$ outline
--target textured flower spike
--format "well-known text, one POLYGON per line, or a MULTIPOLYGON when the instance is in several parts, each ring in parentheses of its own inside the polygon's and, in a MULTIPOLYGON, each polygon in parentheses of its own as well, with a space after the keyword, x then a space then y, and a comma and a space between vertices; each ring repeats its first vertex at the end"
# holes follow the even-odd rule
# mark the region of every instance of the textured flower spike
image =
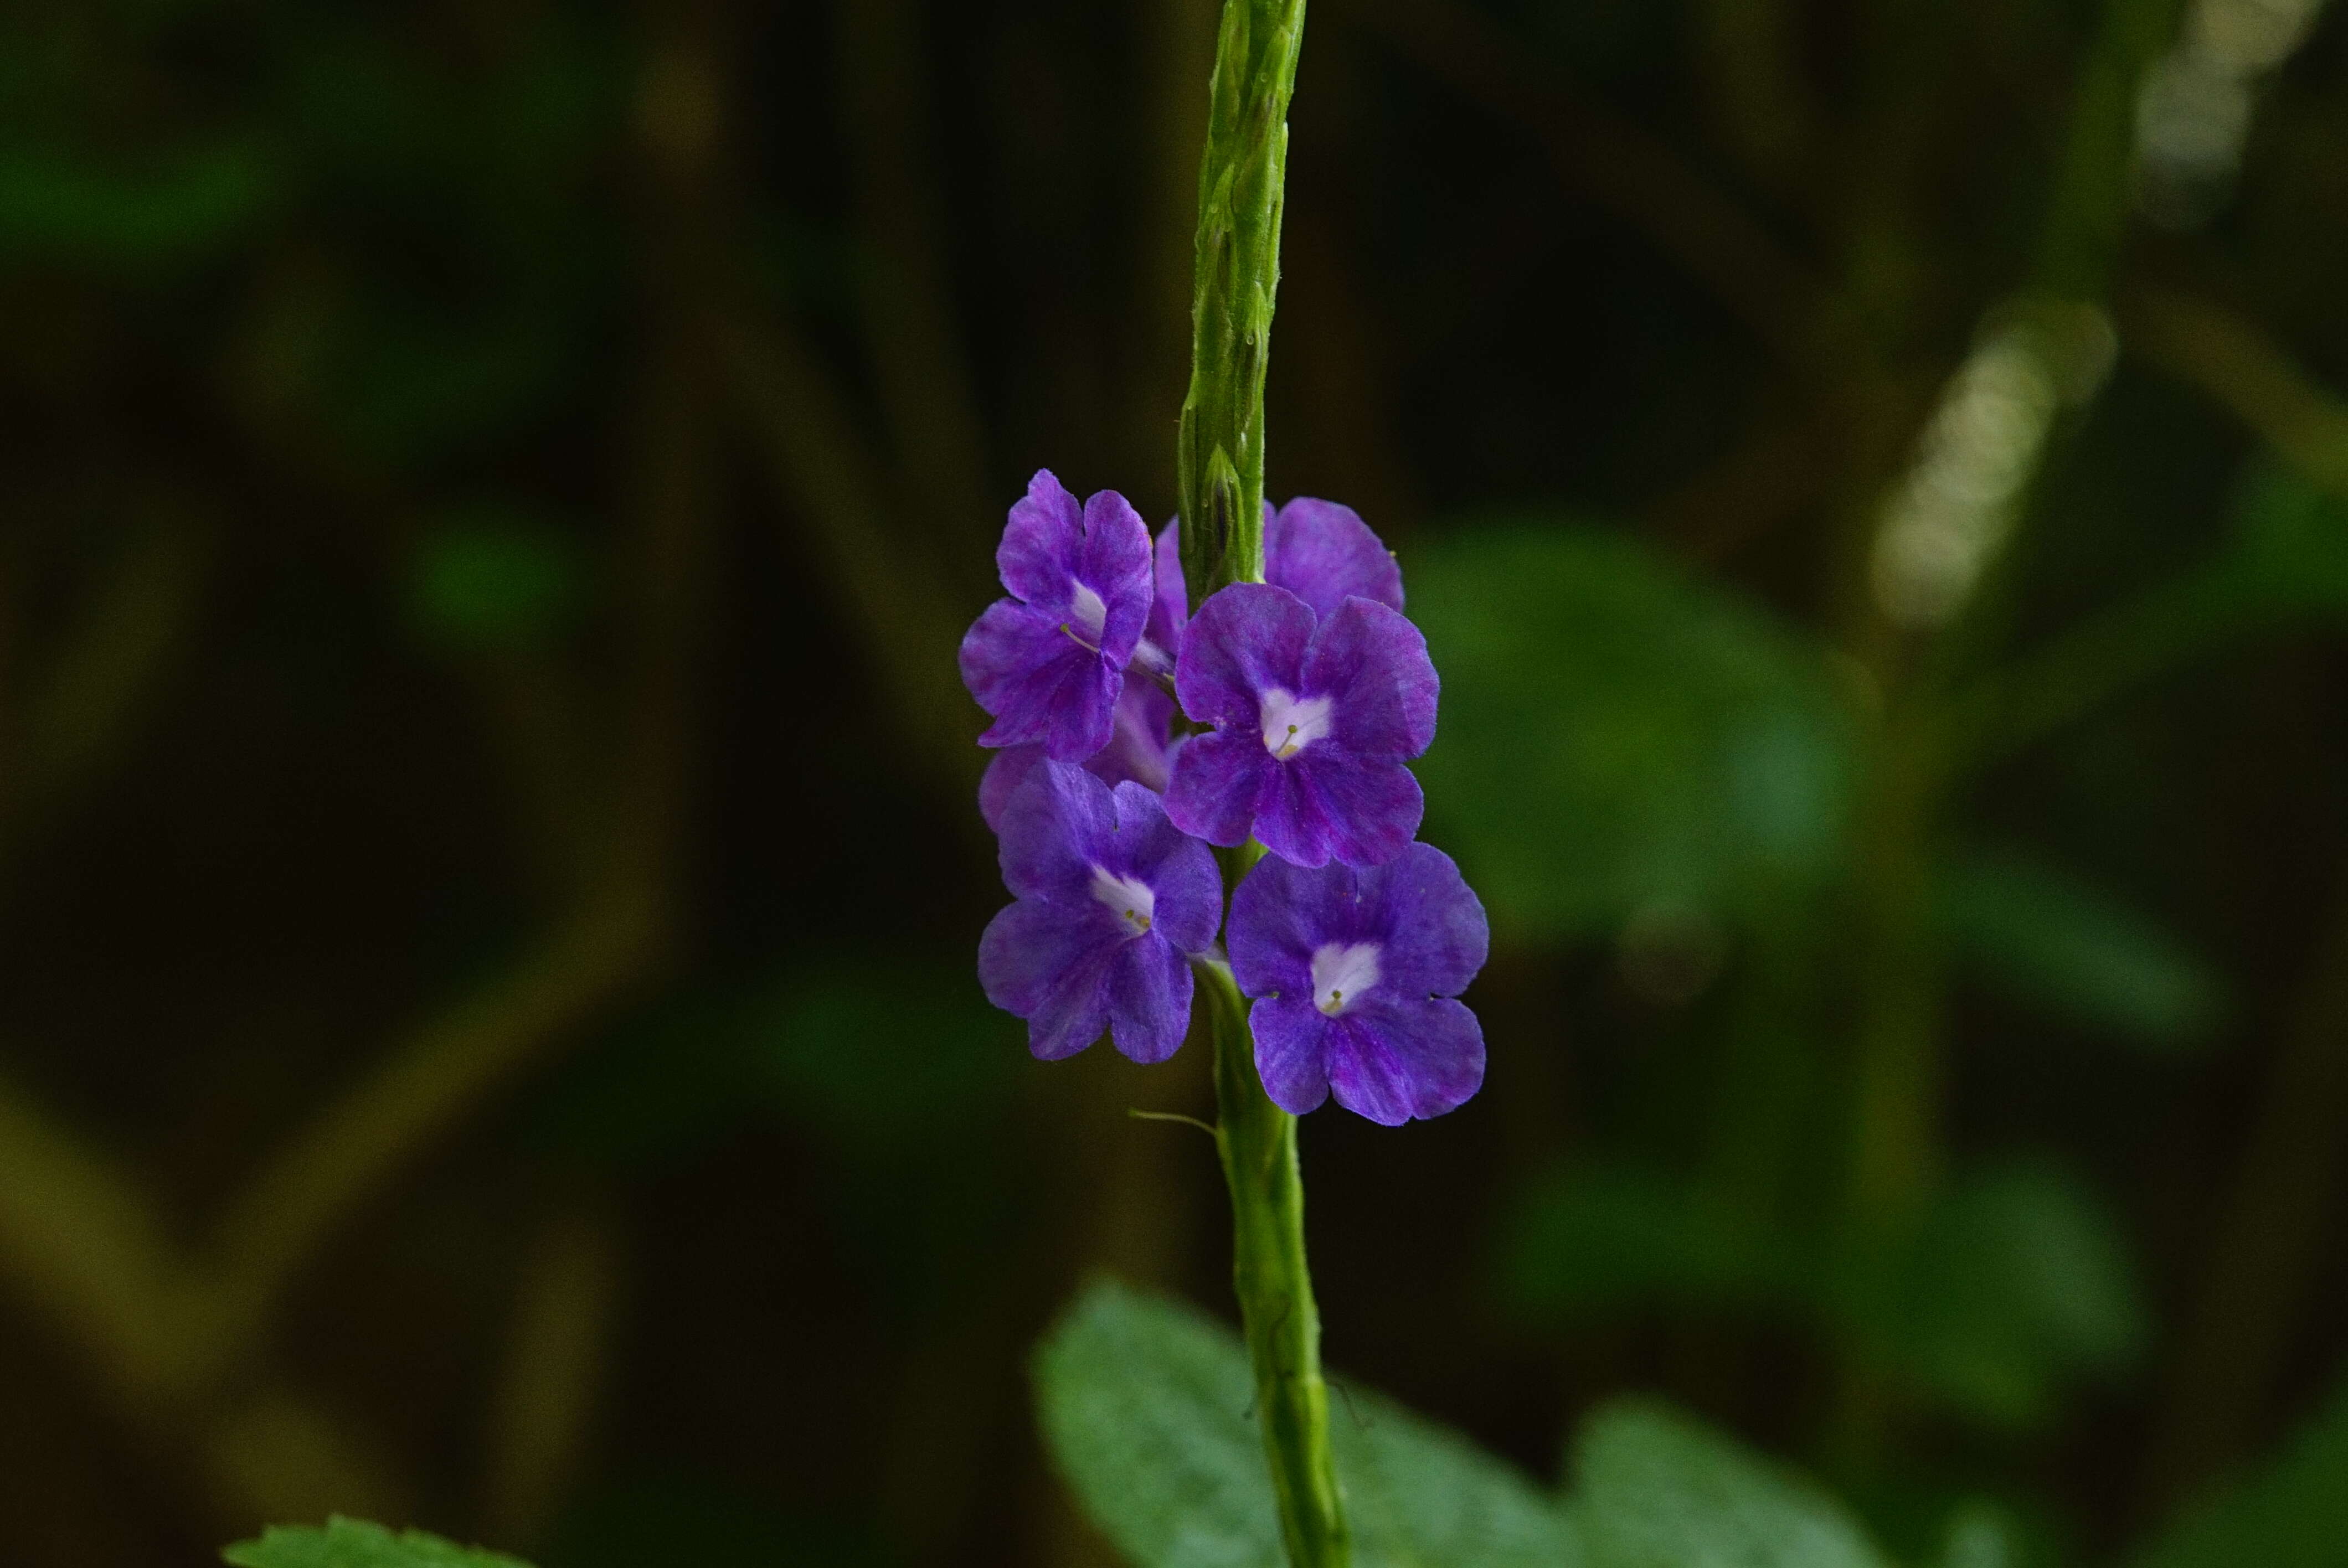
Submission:
MULTIPOLYGON (((1298 595, 1324 620, 1349 597, 1363 597, 1398 611, 1405 608, 1399 565, 1376 535, 1351 507, 1332 501, 1299 497, 1276 512, 1265 502, 1265 581, 1298 595)), ((1179 523, 1167 524, 1155 544, 1155 600, 1148 637, 1169 650, 1175 650, 1188 614, 1186 587, 1179 550, 1179 523)))
POLYGON ((1210 851, 1170 825, 1158 796, 1136 782, 1109 786, 1081 767, 1043 760, 1000 814, 1000 863, 1005 883, 1017 900, 991 921, 979 946, 979 974, 990 1002, 1028 1021, 1032 1051, 1052 1061, 1080 1051, 1108 1030, 1117 1050, 1138 1062, 1158 1062, 1175 1053, 1187 1030, 1194 981, 1186 957, 1211 947, 1221 910, 1221 878, 1210 851))
POLYGON ((1184 712, 1214 731, 1189 738, 1174 762, 1167 793, 1167 811, 1180 829, 1228 847, 1255 836, 1279 856, 1303 866, 1380 864, 1410 844, 1423 814, 1423 794, 1404 762, 1426 751, 1435 729, 1438 682, 1421 634, 1397 610, 1359 597, 1347 598, 1323 620, 1296 594, 1270 585, 1235 584, 1211 596, 1184 630, 1176 688, 1184 712))
POLYGON ((1037 471, 1024 499, 1014 506, 996 557, 1001 581, 1013 596, 990 606, 962 641, 959 662, 965 684, 995 723, 980 737, 983 746, 1039 745, 1056 761, 1080 762, 1102 749, 1112 738, 1117 703, 1151 609, 1153 586, 1149 537, 1138 513, 1116 492, 1100 491, 1081 507, 1047 470, 1037 471))
POLYGON ((1414 844, 1388 864, 1363 871, 1337 866, 1311 870, 1269 857, 1259 863, 1233 897, 1228 936, 1232 973, 1242 992, 1256 999, 1250 1013, 1256 1064, 1270 1098, 1291 1113, 1309 1112, 1328 1097, 1373 1122, 1390 1126, 1449 1112, 1475 1093, 1482 1081, 1486 1052, 1479 1025, 1457 997, 1482 966, 1488 949, 1488 928, 1482 907, 1449 857, 1428 845, 1414 844))

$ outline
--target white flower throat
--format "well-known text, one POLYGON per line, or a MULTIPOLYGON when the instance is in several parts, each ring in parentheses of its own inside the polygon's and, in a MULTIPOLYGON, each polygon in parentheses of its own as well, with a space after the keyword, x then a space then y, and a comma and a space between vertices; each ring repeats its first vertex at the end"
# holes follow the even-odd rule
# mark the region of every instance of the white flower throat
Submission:
POLYGON ((1091 588, 1079 581, 1073 584, 1070 612, 1074 624, 1097 643, 1103 636, 1106 623, 1107 607, 1101 596, 1091 588))
POLYGON ((1381 977, 1379 943, 1347 944, 1327 943, 1315 949, 1310 965, 1314 1006, 1326 1016, 1337 1017, 1359 1002, 1378 983, 1381 977))
POLYGON ((1093 897, 1117 917, 1126 927, 1129 938, 1148 933, 1154 917, 1154 893, 1148 885, 1136 879, 1116 876, 1096 865, 1090 888, 1093 897))
POLYGON ((1313 743, 1329 735, 1332 725, 1332 700, 1326 696, 1298 698, 1277 687, 1265 690, 1259 704, 1264 746, 1275 758, 1284 761, 1293 757, 1313 743))

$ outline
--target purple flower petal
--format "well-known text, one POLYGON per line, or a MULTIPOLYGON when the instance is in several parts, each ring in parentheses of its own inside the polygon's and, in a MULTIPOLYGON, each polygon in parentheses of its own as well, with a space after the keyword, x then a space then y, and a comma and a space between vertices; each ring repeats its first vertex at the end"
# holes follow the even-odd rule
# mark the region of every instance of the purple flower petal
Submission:
POLYGON ((1233 584, 1210 596, 1184 630, 1177 673, 1177 692, 1183 711, 1197 723, 1233 725, 1259 733, 1261 693, 1275 688, 1296 693, 1316 620, 1309 606, 1285 590, 1257 584, 1233 584))
POLYGON ((1048 764, 1037 769, 1005 805, 999 828, 999 861, 1004 883, 1015 897, 1057 899, 1076 909, 1099 907, 1089 893, 1101 845, 1113 841, 1118 825, 1116 801, 1109 788, 1088 772, 1065 764, 1048 764))
POLYGON ((1044 1061, 1061 1060, 1082 1051, 1108 1031, 1109 1019, 1107 977, 1118 950, 1111 947, 1091 950, 1056 980, 1039 1007, 1028 1016, 1031 1053, 1044 1061))
POLYGON ((990 1003, 1029 1020, 1031 1050, 1037 1057, 1052 1061, 1084 1050, 1108 1027, 1108 1004, 1103 993, 1107 966, 1117 951, 1114 944, 1103 945, 1099 930, 1066 918, 1066 912, 1038 900, 1023 899, 1000 911, 988 926, 980 944, 978 971, 990 1003))
POLYGON ((1283 1110, 1299 1116, 1315 1109, 1327 1099, 1330 1091, 1325 1039, 1330 1022, 1305 998, 1284 997, 1256 1001, 1249 1012, 1257 1068, 1269 1097, 1283 1110))
POLYGON ((1147 1065, 1168 1060, 1180 1047, 1188 1028, 1194 981, 1187 959, 1168 942, 1152 937, 1124 943, 1108 968, 1107 982, 1107 1007, 1115 1047, 1131 1061, 1147 1065))
POLYGON ((1275 763, 1276 787, 1259 807, 1253 833, 1274 854, 1301 866, 1316 867, 1334 860, 1354 866, 1375 866, 1394 857, 1410 845, 1423 816, 1425 797, 1415 777, 1400 762, 1358 759, 1333 747, 1316 746, 1283 764, 1275 763))
POLYGON ((1360 874, 1358 885, 1364 904, 1375 906, 1371 918, 1385 934, 1382 965, 1387 980, 1396 996, 1455 996, 1463 991, 1484 965, 1489 950, 1489 927, 1484 908, 1452 859, 1433 845, 1416 844, 1385 865, 1360 874))
POLYGON ((1076 642, 1055 618, 1006 599, 990 606, 966 633, 958 654, 963 680, 976 699, 997 720, 980 739, 983 746, 1041 743, 1056 761, 1076 762, 1099 751, 1111 738, 1123 675, 1095 651, 1076 642))
POLYGON ((1267 522, 1265 540, 1266 580, 1303 598, 1323 620, 1335 612, 1348 597, 1362 597, 1399 611, 1405 606, 1399 565, 1354 509, 1338 503, 1302 497, 1292 499, 1267 522))
POLYGON ((1385 866, 1359 870, 1337 865, 1313 870, 1270 857, 1258 864, 1232 897, 1227 940, 1234 979, 1251 999, 1259 1070, 1276 1102, 1298 1112, 1319 1102, 1323 1088, 1347 1108, 1384 1125, 1443 1113, 1472 1095, 1482 1081, 1485 1047, 1473 1014, 1449 995, 1471 980, 1488 943, 1483 911, 1447 856, 1425 845, 1414 845, 1385 866))
POLYGON ((1167 787, 1170 764, 1169 730, 1174 702, 1152 680, 1128 672, 1113 712, 1111 738, 1102 751, 1086 761, 1086 767, 1111 784, 1131 780, 1160 793, 1167 787))
POLYGON ((982 816, 990 830, 1000 834, 1007 805, 1045 758, 1041 746, 1029 744, 1000 749, 990 761, 979 784, 978 801, 982 816))
POLYGON ((1105 610, 1103 628, 1098 643, 1104 657, 1123 670, 1143 632, 1154 601, 1151 544, 1145 522, 1122 496, 1105 489, 1087 499, 1083 513, 1085 535, 1076 579, 1098 593, 1105 610))
POLYGON ((1365 756, 1410 757, 1425 753, 1435 733, 1438 682, 1423 634, 1396 610, 1362 599, 1348 600, 1318 626, 1302 671, 1303 690, 1332 699, 1333 739, 1346 749, 1365 756))
POLYGON ((995 722, 980 739, 987 746, 1041 743, 1056 761, 1079 762, 1107 745, 1124 672, 1140 641, 1153 600, 1149 537, 1138 514, 1115 492, 1099 492, 1082 508, 1048 471, 1039 471, 1011 512, 997 555, 999 572, 1014 597, 988 607, 963 639, 959 660, 965 683, 995 722))
POLYGON ((1447 1112, 1470 1098, 1481 1084, 1485 1069, 1485 1049, 1480 1028, 1471 1010, 1456 999, 1439 998, 1413 1001, 1384 1001, 1329 1020, 1323 1048, 1331 1091, 1339 1104, 1374 1122, 1391 1126, 1447 1112))
POLYGON ((1233 896, 1226 943, 1234 979, 1243 994, 1254 999, 1280 996, 1310 999, 1310 956, 1324 941, 1359 939, 1352 928, 1334 929, 1333 914, 1341 912, 1354 874, 1342 866, 1313 874, 1278 859, 1265 859, 1250 871, 1233 896))
POLYGON ((980 947, 980 973, 991 1001, 1029 1020, 1031 1050, 1047 1059, 1078 1052, 1109 1029, 1118 1049, 1139 1062, 1159 1061, 1179 1048, 1188 1025, 1193 984, 1185 955, 1211 947, 1222 905, 1220 869, 1207 846, 1174 828, 1156 794, 1130 780, 1110 788, 1090 771, 1035 756, 1025 761, 1026 777, 999 809, 1004 877, 1018 899, 990 924, 980 947))
MULTIPOLYGON (((1084 761, 1084 768, 1111 786, 1132 780, 1158 792, 1166 787, 1174 748, 1169 738, 1173 701, 1148 679, 1128 674, 1113 712, 1113 731, 1107 745, 1084 761)), ((989 763, 979 785, 979 807, 989 829, 1000 833, 1009 802, 1046 756, 1041 745, 1027 743, 999 750, 989 763)))
POLYGON ((1155 902, 1150 934, 1181 954, 1201 953, 1212 946, 1223 913, 1220 869, 1208 846, 1173 825, 1159 797, 1136 782, 1117 784, 1112 794, 1117 818, 1115 843, 1096 845, 1093 862, 1117 874, 1129 876, 1151 887, 1155 902))
POLYGON ((1030 481, 1025 498, 1012 506, 996 557, 999 579, 1011 595, 1057 618, 1064 614, 1070 602, 1069 586, 1084 552, 1084 514, 1076 500, 1048 470, 1038 470, 1030 481))
POLYGON ((1167 814, 1177 827, 1217 845, 1232 846, 1245 842, 1256 823, 1258 805, 1280 766, 1262 744, 1260 733, 1251 725, 1243 729, 1220 730, 1189 737, 1173 759, 1166 798, 1167 814))
POLYGON ((1157 536, 1154 549, 1154 584, 1152 607, 1146 636, 1170 655, 1179 651, 1180 634, 1188 621, 1189 610, 1184 576, 1180 559, 1179 519, 1167 524, 1157 536))

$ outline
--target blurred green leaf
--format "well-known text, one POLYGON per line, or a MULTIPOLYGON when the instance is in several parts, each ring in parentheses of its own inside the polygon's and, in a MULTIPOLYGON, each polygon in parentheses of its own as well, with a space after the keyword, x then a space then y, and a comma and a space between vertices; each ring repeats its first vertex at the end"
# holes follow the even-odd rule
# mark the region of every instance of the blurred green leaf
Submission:
POLYGON ((318 358, 307 370, 316 384, 320 415, 344 442, 377 463, 404 466, 425 466, 511 434, 580 384, 569 373, 579 352, 572 323, 560 314, 558 300, 516 295, 462 309, 425 307, 385 295, 353 301, 327 327, 314 345, 318 358))
POLYGON ((1591 1416, 1579 1435, 1572 1464, 1576 1504, 1593 1568, 1888 1568, 1888 1563, 1848 1511, 1822 1490, 1678 1412, 1650 1400, 1630 1400, 1610 1406, 1591 1416))
POLYGON ((1663 1173, 1629 1166, 1592 1163, 1555 1171, 1538 1178, 1505 1226, 1501 1261, 1503 1294, 1514 1307, 1528 1314, 1574 1319, 1649 1306, 1703 1311, 1755 1307, 1782 1300, 1793 1290, 1788 1274, 1800 1272, 1785 1240, 1761 1234, 1689 1192, 1684 1183, 1663 1173))
POLYGON ((1992 986, 2016 999, 2075 1022, 2155 1046, 2182 1047, 2207 1040, 2223 1017, 2223 986, 2205 963, 2157 924, 2089 884, 2027 855, 2003 850, 1969 852, 1945 869, 1941 896, 1943 922, 1957 950, 1992 986))
POLYGON ((324 1527, 271 1526, 257 1539, 224 1547, 221 1559, 235 1568, 526 1568, 520 1559, 483 1549, 460 1547, 439 1537, 415 1529, 395 1534, 381 1525, 336 1516, 324 1527))
MULTIPOLYGON (((1138 1568, 1280 1568, 1284 1560, 1258 1430, 1250 1414, 1254 1394, 1246 1353, 1236 1334, 1191 1309, 1103 1282, 1086 1292, 1039 1346, 1035 1364, 1039 1419, 1054 1458, 1096 1522, 1138 1568)), ((1333 1400, 1333 1440, 1361 1568, 1441 1563, 1449 1568, 1570 1568, 1582 1558, 1568 1515, 1510 1469, 1451 1432, 1376 1396, 1356 1391, 1333 1400)))
POLYGON ((2058 1396, 2076 1382, 2125 1368, 2140 1351, 2149 1328, 2119 1227, 2110 1213, 2077 1181, 2035 1165, 2015 1164, 1979 1173, 1953 1186, 1907 1245, 1872 1265, 1875 1271, 1847 1300, 1861 1336, 1917 1386, 1976 1420, 2008 1430, 2035 1425, 2052 1416, 2058 1396))
POLYGON ((1954 1508, 1946 1522, 1939 1561, 1941 1568, 2023 1568, 2044 1555, 2031 1540, 2024 1524, 2010 1511, 1981 1499, 1971 1499, 1954 1508))
POLYGON ((695 991, 667 999, 625 1021, 572 1060, 530 1109, 528 1136, 533 1144, 595 1165, 630 1171, 672 1166, 700 1153, 769 1110, 772 1102, 745 1046, 740 1000, 722 992, 695 991))
POLYGON ((1502 931, 1528 940, 1602 934, 1643 908, 1665 907, 1733 913, 1831 871, 1840 856, 1853 741, 1821 656, 1760 610, 1718 588, 1689 579, 1634 538, 1597 530, 1525 527, 1467 532, 1415 556, 1408 566, 1412 614, 1425 629, 1445 684, 1439 736, 1420 766, 1438 837, 1456 851, 1502 931))
POLYGON ((211 260, 240 237, 274 196, 276 185, 270 162, 257 145, 243 139, 188 146, 158 157, 143 170, 104 169, 75 153, 0 141, 0 265, 42 260, 145 276, 211 260))
POLYGON ((754 1001, 747 1021, 747 1046, 773 1102, 844 1153, 868 1159, 887 1158, 911 1147, 951 1145, 944 1134, 958 1123, 981 1127, 1004 1106, 1027 1058, 1019 1023, 989 1005, 968 966, 866 963, 829 967, 781 983, 754 1001))
POLYGON ((596 152, 615 126, 625 102, 625 56, 572 15, 541 15, 528 39, 494 76, 463 70, 443 56, 390 46, 380 32, 320 30, 289 57, 283 112, 300 131, 300 147, 324 178, 444 202, 471 200, 481 218, 497 220, 496 208, 521 205, 516 218, 544 219, 548 202, 568 200, 594 174, 596 152))
POLYGON ((767 981, 685 992, 648 1010, 578 1061, 540 1103, 536 1118, 539 1141, 602 1162, 632 1166, 675 1160, 760 1117, 798 1126, 853 1162, 869 1166, 901 1164, 907 1155, 953 1159, 964 1142, 952 1135, 957 1125, 983 1134, 1008 1098, 1027 1059, 1017 1023, 987 1005, 968 967, 914 962, 813 963, 767 981))
POLYGON ((2335 1389, 2324 1409, 2274 1461, 2194 1509, 2134 1561, 2134 1568, 2336 1568, 2348 1563, 2348 1384, 2335 1389))
POLYGON ((460 653, 545 644, 575 616, 584 598, 585 562, 575 535, 526 512, 494 505, 479 505, 448 512, 423 534, 417 548, 408 587, 410 619, 419 636, 429 646, 460 653))
POLYGON ((2233 501, 2237 539, 2231 554, 2220 561, 2219 569, 2228 584, 2281 606, 2314 610, 2348 610, 2348 505, 2311 483, 2298 469, 2264 454, 2249 466, 2233 501))

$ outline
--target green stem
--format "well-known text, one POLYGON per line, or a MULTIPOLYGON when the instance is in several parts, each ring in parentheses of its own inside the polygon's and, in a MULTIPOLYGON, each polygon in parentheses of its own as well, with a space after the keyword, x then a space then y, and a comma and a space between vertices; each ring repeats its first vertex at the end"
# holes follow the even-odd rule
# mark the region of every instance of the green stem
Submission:
POLYGON ((1264 1091, 1255 1062, 1245 1006, 1226 967, 1203 963, 1197 969, 1210 1009, 1219 1111, 1218 1143, 1232 1201, 1235 1287, 1254 1374, 1255 1405, 1289 1561, 1294 1568, 1342 1568, 1350 1563, 1350 1546, 1329 1442, 1327 1394, 1320 1360, 1320 1324, 1305 1255, 1303 1189, 1297 1147, 1297 1118, 1276 1106, 1264 1091))
MULTIPOLYGON (((1231 583, 1262 581, 1263 389, 1276 287, 1290 101, 1303 24, 1304 0, 1225 0, 1213 68, 1206 149, 1200 175, 1191 378, 1181 415, 1177 459, 1185 577, 1196 600, 1231 583)), ((1320 1366, 1319 1321, 1306 1260, 1295 1118, 1269 1100, 1256 1066, 1246 1006, 1226 965, 1208 960, 1196 966, 1213 1040, 1220 1147, 1234 1215, 1234 1285, 1254 1373, 1256 1413, 1292 1568, 1348 1568, 1350 1549, 1329 1441, 1326 1389, 1320 1366)), ((1250 844, 1223 856, 1227 885, 1234 889, 1262 852, 1250 844)))

